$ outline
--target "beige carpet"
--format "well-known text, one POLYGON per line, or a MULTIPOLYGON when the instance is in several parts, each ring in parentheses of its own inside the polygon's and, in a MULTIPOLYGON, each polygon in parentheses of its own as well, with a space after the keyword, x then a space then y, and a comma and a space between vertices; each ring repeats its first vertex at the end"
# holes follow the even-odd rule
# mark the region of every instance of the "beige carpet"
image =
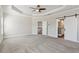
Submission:
POLYGON ((3 53, 69 53, 67 52, 71 53, 74 53, 79 52, 79 43, 77 43, 69 41, 58 39, 52 37, 46 36, 42 36, 28 35, 29 36, 16 37, 4 39, 1 45, 0 46, 0 52, 3 53))

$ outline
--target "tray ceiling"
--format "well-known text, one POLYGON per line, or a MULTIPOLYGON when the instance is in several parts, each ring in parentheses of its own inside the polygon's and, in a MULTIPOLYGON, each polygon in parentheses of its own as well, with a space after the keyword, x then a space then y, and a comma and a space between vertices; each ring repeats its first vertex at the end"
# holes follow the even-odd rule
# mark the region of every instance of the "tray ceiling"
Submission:
POLYGON ((74 8, 79 8, 79 5, 41 5, 41 8, 46 8, 46 10, 42 10, 42 12, 38 13, 34 11, 34 13, 30 7, 34 7, 35 9, 36 5, 15 5, 13 6, 17 9, 14 10, 13 8, 12 10, 12 5, 3 5, 3 8, 4 12, 5 12, 13 14, 20 14, 22 13, 20 13, 17 11, 15 10, 18 9, 19 10, 23 13, 22 14, 26 15, 31 15, 29 16, 36 15, 43 15, 52 14, 65 11, 67 10, 76 9, 74 8))

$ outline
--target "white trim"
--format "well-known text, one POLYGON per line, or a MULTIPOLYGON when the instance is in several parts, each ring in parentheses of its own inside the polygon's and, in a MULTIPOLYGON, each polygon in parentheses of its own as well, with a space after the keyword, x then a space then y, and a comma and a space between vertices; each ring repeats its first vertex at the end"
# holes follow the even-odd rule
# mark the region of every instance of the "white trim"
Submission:
MULTIPOLYGON (((26 36, 27 34, 9 34, 10 35, 5 35, 2 37, 7 38, 18 37, 22 36, 26 36)), ((28 35, 32 35, 30 34, 28 34, 28 35)))
POLYGON ((63 40, 74 42, 79 43, 79 41, 74 41, 65 39, 63 40))

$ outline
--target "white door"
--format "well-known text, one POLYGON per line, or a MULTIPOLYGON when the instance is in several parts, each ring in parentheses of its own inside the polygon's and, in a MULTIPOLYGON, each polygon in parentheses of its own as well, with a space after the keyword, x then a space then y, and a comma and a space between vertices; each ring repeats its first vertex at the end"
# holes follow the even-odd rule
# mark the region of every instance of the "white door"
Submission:
POLYGON ((77 41, 77 20, 75 16, 71 16, 73 17, 66 17, 64 20, 64 29, 65 27, 64 38, 66 40, 77 41))
POLYGON ((47 21, 43 21, 42 24, 42 35, 47 35, 48 31, 47 33, 48 30, 47 25, 47 21))

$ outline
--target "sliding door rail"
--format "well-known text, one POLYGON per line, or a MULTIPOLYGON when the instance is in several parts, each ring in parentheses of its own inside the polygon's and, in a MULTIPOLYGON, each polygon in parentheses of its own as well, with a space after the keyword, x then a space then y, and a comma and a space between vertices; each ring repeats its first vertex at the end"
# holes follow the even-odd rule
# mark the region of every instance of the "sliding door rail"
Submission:
POLYGON ((67 17, 72 17, 73 16, 77 17, 79 14, 74 14, 72 15, 64 16, 56 18, 57 19, 63 19, 67 17))

